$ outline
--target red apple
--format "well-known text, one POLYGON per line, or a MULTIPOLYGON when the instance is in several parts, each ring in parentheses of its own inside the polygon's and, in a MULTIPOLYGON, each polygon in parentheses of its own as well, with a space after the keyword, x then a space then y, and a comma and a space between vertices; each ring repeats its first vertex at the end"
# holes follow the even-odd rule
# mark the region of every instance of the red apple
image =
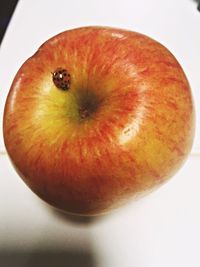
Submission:
POLYGON ((4 115, 4 136, 6 148, 14 166, 27 185, 41 198, 53 206, 68 212, 85 215, 93 215, 106 212, 113 208, 117 207, 129 199, 135 198, 155 188, 174 175, 186 158, 191 148, 194 130, 194 109, 190 87, 184 72, 175 58, 165 47, 156 41, 142 34, 125 30, 101 27, 86 27, 63 32, 45 42, 34 55, 25 62, 16 75, 7 98, 4 115))

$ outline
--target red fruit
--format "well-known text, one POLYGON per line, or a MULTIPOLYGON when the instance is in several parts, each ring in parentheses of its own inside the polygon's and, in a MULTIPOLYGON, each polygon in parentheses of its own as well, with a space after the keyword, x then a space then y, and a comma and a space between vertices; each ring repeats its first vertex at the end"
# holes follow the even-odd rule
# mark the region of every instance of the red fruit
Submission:
POLYGON ((156 188, 173 176, 183 163, 191 149, 194 131, 194 109, 190 87, 182 68, 172 54, 162 45, 148 37, 139 33, 116 29, 100 27, 85 27, 64 32, 50 39, 41 46, 35 55, 28 59, 19 70, 12 84, 6 103, 4 117, 4 136, 6 148, 15 168, 28 186, 41 198, 52 205, 65 211, 85 215, 91 215, 103 213, 117 207, 130 199, 135 198, 156 188))

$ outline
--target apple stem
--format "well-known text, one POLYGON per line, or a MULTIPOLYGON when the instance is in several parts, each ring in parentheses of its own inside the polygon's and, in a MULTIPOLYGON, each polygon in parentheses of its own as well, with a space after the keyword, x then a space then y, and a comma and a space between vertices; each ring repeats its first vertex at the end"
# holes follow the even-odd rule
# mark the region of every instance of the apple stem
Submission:
POLYGON ((84 119, 89 116, 89 111, 85 108, 79 108, 79 112, 81 119, 84 119))

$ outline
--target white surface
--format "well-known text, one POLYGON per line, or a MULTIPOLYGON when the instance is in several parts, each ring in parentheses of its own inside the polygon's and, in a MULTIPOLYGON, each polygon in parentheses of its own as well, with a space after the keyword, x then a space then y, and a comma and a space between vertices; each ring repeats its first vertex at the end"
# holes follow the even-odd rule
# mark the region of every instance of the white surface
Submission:
MULTIPOLYGON (((156 0, 147 1, 125 0, 121 1, 113 0, 108 1, 76 0, 70 1, 54 0, 21 0, 18 5, 0 49, 0 122, 2 128, 2 115, 6 96, 13 78, 18 69, 27 57, 31 56, 45 40, 63 30, 86 25, 108 25, 142 32, 156 39, 168 47, 177 58, 185 70, 192 88, 197 112, 197 132, 192 155, 177 175, 160 189, 144 199, 131 204, 108 216, 93 220, 82 220, 62 215, 49 208, 34 195, 24 184, 16 174, 5 153, 0 153, 0 267, 23 267, 44 266, 53 267, 58 266, 77 267, 81 266, 92 267, 178 267, 200 267, 199 249, 200 245, 200 188, 199 172, 200 158, 200 107, 196 104, 200 102, 200 81, 199 77, 200 61, 199 55, 200 39, 200 14, 196 9, 196 2, 191 0, 162 1, 156 0)), ((0 140, 0 150, 4 151, 2 132, 1 127, 0 140)))

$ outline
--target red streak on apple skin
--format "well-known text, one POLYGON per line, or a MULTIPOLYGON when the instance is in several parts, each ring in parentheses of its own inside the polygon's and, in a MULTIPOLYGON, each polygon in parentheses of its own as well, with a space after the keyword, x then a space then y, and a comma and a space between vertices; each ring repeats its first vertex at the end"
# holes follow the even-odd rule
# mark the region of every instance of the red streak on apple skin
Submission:
POLYGON ((165 47, 153 40, 141 34, 117 29, 94 27, 88 27, 62 33, 44 43, 35 55, 26 61, 17 74, 14 80, 7 99, 4 115, 4 137, 7 150, 15 168, 26 183, 36 194, 49 203, 59 208, 69 212, 81 214, 97 214, 106 212, 111 209, 156 187, 167 180, 180 168, 191 148, 194 130, 194 111, 190 87, 183 71, 177 61, 165 47), (51 72, 61 66, 71 73, 71 81, 70 88, 66 93, 53 86, 51 72), (84 102, 85 97, 96 104, 94 111, 81 118, 79 111, 86 106, 84 102), (78 101, 76 96, 82 96, 82 100, 78 101))

